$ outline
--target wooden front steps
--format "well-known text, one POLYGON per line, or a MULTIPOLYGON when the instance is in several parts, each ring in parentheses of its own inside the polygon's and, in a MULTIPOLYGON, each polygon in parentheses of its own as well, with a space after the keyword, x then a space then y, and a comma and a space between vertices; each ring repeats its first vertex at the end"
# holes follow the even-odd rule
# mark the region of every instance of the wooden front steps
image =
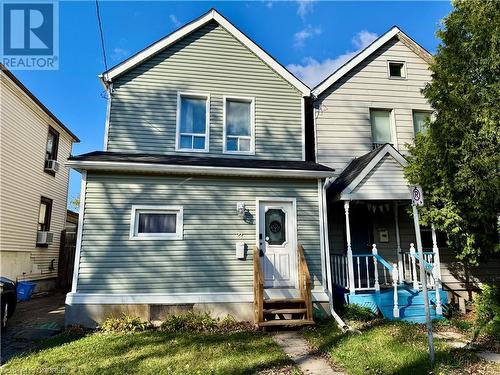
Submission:
POLYGON ((302 246, 299 245, 297 250, 299 271, 299 298, 270 298, 266 299, 264 295, 264 285, 258 249, 255 246, 253 251, 254 261, 254 319, 257 326, 262 327, 279 327, 313 325, 312 308, 311 280, 305 259, 302 246))

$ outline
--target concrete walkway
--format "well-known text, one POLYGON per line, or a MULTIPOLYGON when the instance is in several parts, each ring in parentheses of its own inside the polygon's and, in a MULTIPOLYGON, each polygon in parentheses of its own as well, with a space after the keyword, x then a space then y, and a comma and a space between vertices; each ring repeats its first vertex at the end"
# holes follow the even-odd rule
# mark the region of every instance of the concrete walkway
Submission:
POLYGON ((65 293, 59 292, 54 292, 47 295, 33 298, 25 302, 18 302, 14 315, 9 319, 6 331, 1 336, 1 356, 0 361, 2 365, 11 358, 16 355, 30 350, 41 340, 52 336, 60 332, 64 326, 64 307, 65 293))
POLYGON ((278 332, 273 335, 273 339, 296 364, 299 367, 303 374, 310 375, 342 375, 345 373, 334 371, 326 359, 318 356, 311 353, 311 350, 306 341, 298 332, 292 331, 287 332, 278 332))

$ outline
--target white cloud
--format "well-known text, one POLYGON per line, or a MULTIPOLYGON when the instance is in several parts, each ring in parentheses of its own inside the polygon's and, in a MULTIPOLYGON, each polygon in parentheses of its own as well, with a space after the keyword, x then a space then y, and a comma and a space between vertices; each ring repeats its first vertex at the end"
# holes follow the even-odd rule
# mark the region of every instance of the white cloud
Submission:
POLYGON ((312 12, 313 10, 313 2, 316 0, 297 0, 298 7, 297 12, 298 15, 304 20, 306 15, 312 12))
POLYGON ((298 48, 303 47, 306 40, 316 35, 320 35, 321 33, 321 28, 319 27, 314 27, 314 28, 310 25, 307 26, 307 27, 300 31, 294 34, 294 47, 298 48))
POLYGON ((116 62, 117 61, 121 61, 123 60, 130 55, 130 51, 129 50, 118 47, 115 47, 112 51, 111 55, 111 59, 116 62))
POLYGON ((264 5, 268 8, 272 8, 274 4, 273 5, 274 1, 270 0, 271 1, 263 1, 264 5))
POLYGON ((179 27, 183 25, 182 24, 174 14, 170 14, 169 17, 170 20, 175 27, 179 27))
POLYGON ((286 67, 299 78, 311 87, 315 86, 331 74, 342 65, 353 57, 360 51, 365 48, 377 38, 377 34, 364 30, 357 33, 352 39, 352 43, 356 50, 352 51, 348 51, 334 58, 328 58, 322 61, 318 61, 312 57, 307 57, 303 59, 301 64, 291 64, 286 67))

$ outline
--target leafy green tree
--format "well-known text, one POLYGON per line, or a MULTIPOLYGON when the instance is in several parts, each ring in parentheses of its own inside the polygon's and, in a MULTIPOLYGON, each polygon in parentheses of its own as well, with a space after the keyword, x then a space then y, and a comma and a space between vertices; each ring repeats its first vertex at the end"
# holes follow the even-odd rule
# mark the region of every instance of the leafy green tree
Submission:
POLYGON ((71 207, 76 211, 79 209, 80 205, 80 196, 76 196, 78 197, 73 198, 70 202, 71 207))
POLYGON ((422 221, 428 224, 433 222, 437 229, 448 234, 448 245, 455 250, 459 258, 476 265, 480 260, 499 253, 500 169, 500 0, 470 0, 465 1, 454 1, 454 10, 445 18, 437 36, 442 39, 430 68, 432 72, 432 81, 426 85, 423 93, 436 112, 434 119, 427 124, 427 131, 417 135, 414 145, 410 146, 410 157, 406 175, 410 182, 423 186, 426 204, 421 210, 422 221))

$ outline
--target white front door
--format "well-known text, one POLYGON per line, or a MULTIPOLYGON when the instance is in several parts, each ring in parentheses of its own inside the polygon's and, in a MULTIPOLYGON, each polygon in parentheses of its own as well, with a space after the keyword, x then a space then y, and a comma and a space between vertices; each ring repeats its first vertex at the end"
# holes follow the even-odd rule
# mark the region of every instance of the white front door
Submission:
POLYGON ((263 200, 259 201, 259 241, 260 249, 263 254, 261 258, 264 275, 265 287, 291 288, 295 287, 297 270, 296 247, 296 217, 294 200, 263 200))

